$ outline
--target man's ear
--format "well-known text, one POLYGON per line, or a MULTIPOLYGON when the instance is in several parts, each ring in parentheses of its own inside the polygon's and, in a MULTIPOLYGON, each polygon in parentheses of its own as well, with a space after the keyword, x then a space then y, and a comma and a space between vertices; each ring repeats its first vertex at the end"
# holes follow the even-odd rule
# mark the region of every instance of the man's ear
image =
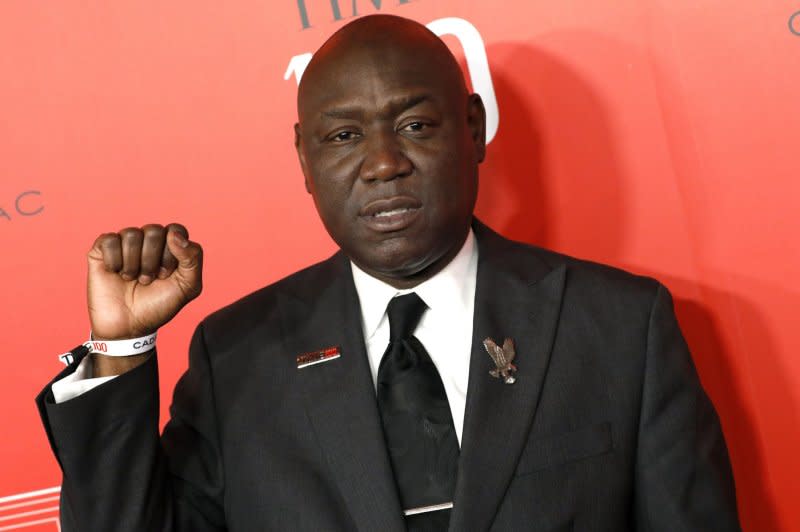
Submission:
POLYGON ((486 112, 481 98, 479 94, 475 93, 468 96, 467 119, 472 138, 476 151, 477 159, 479 163, 484 160, 486 151, 486 112))
POLYGON ((309 179, 309 175, 302 145, 302 139, 300 125, 299 123, 294 123, 294 143, 304 178, 305 187, 308 193, 311 193, 309 179))

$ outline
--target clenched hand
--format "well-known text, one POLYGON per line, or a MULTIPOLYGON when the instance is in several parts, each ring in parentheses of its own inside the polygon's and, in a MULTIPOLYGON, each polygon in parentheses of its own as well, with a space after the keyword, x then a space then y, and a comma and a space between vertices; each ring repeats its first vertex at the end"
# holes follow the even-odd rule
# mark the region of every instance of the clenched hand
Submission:
POLYGON ((88 306, 93 338, 108 340, 134 338, 150 334, 172 319, 187 303, 199 295, 202 289, 202 250, 199 244, 189 241, 187 229, 178 223, 165 226, 150 223, 140 228, 130 227, 115 233, 104 233, 97 238, 88 254, 88 306))

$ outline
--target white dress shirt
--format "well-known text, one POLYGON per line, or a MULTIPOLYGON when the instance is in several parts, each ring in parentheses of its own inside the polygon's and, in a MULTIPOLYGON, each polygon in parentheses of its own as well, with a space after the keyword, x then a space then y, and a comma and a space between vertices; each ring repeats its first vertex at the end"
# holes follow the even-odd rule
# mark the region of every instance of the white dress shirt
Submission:
POLYGON ((97 386, 115 378, 115 376, 98 377, 92 378, 92 367, 90 361, 90 357, 86 356, 81 361, 75 371, 71 374, 53 383, 51 387, 54 397, 55 403, 61 403, 87 392, 97 386))
MULTIPOLYGON (((389 342, 389 325, 386 310, 388 303, 394 296, 415 291, 428 307, 415 330, 414 334, 427 350, 442 379, 449 403, 456 431, 460 445, 464 416, 469 372, 478 253, 477 245, 471 229, 462 248, 453 260, 432 278, 409 290, 399 290, 369 275, 351 262, 352 272, 361 307, 363 333, 374 385, 376 383, 379 364, 389 342)), ((87 392, 114 377, 92 378, 89 357, 84 357, 75 372, 54 383, 52 387, 55 403, 61 403, 87 392)))
POLYGON ((397 295, 415 292, 428 307, 415 330, 414 334, 428 352, 442 379, 460 444, 462 432, 469 373, 478 254, 474 233, 470 230, 466 240, 456 257, 436 275, 412 289, 399 290, 369 275, 351 262, 353 276, 361 307, 363 333, 374 385, 377 381, 377 374, 380 362, 389 342, 389 323, 386 311, 389 301, 397 295))

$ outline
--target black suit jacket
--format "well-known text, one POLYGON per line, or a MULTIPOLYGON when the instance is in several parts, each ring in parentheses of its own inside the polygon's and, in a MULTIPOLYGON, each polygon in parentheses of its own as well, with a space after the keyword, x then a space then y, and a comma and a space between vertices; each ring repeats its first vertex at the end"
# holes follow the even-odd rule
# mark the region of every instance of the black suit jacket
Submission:
MULTIPOLYGON (((63 404, 54 404, 49 385, 38 398, 44 424, 63 470, 62 515, 64 531, 212 531, 323 530, 401 531, 404 524, 384 443, 361 328, 359 305, 347 258, 341 253, 250 295, 206 318, 198 327, 191 343, 189 369, 176 386, 169 423, 159 440, 156 358, 108 383, 63 404), (338 346, 341 358, 298 370, 297 354, 338 346)), ((732 531, 739 530, 731 472, 718 418, 701 386, 673 313, 670 295, 658 282, 505 239, 475 222, 479 255, 470 374, 455 501, 450 528, 454 531, 732 531), (488 375, 494 365, 480 343, 488 336, 516 341, 517 381, 510 386, 488 375)))

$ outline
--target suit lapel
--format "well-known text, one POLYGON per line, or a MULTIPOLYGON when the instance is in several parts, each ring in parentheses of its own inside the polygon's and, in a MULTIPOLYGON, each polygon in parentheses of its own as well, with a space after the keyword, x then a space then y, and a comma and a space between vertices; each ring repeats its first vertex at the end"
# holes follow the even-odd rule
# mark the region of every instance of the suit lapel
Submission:
POLYGON ((511 244, 477 223, 475 229, 479 250, 472 347, 465 419, 456 492, 450 530, 488 530, 514 473, 519 457, 528 437, 547 369, 561 306, 566 269, 562 266, 552 269, 532 253, 513 253, 511 244), (481 343, 486 337, 491 337, 500 344, 507 336, 514 340, 516 348, 516 383, 508 385, 490 376, 489 371, 495 367, 481 343))
POLYGON ((336 346, 342 351, 340 358, 297 370, 297 382, 303 389, 307 413, 347 509, 360 530, 403 531, 405 527, 386 449, 362 332, 359 305, 347 259, 340 253, 324 264, 316 280, 299 288, 296 294, 286 296, 281 305, 287 353, 292 356, 336 346))

